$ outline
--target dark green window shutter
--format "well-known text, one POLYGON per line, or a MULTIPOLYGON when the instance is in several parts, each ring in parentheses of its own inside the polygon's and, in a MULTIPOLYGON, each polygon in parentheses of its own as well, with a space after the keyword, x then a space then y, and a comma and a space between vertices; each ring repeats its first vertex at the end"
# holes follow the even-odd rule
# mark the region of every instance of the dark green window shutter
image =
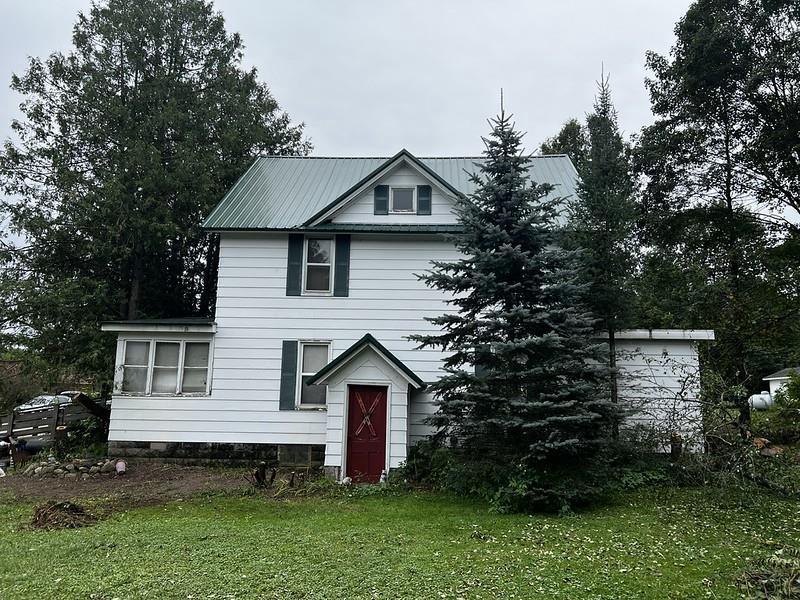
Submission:
POLYGON ((304 238, 303 234, 289 234, 288 238, 288 260, 287 269, 286 292, 286 296, 297 296, 301 295, 304 238))
POLYGON ((388 215, 389 193, 389 185, 377 185, 374 190, 374 215, 388 215))
POLYGON ((350 255, 350 235, 337 235, 335 241, 334 288, 333 292, 335 296, 345 297, 349 295, 349 277, 350 255))
POLYGON ((284 340, 282 344, 281 373, 279 400, 279 410, 294 410, 295 406, 297 371, 298 349, 298 342, 294 340, 284 340))
POLYGON ((417 215, 432 215, 432 206, 431 208, 432 196, 431 185, 417 185, 417 215))

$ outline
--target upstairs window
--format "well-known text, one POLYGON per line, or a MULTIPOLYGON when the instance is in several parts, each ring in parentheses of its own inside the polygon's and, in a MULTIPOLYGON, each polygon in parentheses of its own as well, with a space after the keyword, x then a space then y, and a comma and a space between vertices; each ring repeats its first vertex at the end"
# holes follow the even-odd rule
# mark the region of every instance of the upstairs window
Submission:
POLYGON ((166 341, 152 340, 125 340, 120 391, 124 393, 145 395, 154 394, 204 394, 208 393, 210 343, 191 341, 166 341))
POLYGON ((326 393, 327 387, 323 385, 307 385, 306 382, 329 362, 330 344, 317 342, 300 342, 299 376, 300 388, 298 400, 298 406, 324 406, 326 402, 326 393))
POLYGON ((306 293, 313 293, 330 294, 332 289, 333 240, 328 238, 307 238, 304 256, 304 284, 303 288, 306 293))
POLYGON ((411 213, 415 212, 415 188, 411 187, 392 187, 390 197, 390 212, 395 213, 411 213))

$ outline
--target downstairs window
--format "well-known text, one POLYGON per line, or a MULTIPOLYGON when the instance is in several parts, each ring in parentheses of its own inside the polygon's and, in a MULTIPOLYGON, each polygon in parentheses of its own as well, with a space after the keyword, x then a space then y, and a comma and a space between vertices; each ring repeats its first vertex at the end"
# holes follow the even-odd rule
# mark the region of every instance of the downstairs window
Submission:
POLYGON ((125 340, 120 390, 124 393, 148 395, 153 394, 205 394, 209 393, 209 363, 210 343, 203 341, 149 340, 125 340))

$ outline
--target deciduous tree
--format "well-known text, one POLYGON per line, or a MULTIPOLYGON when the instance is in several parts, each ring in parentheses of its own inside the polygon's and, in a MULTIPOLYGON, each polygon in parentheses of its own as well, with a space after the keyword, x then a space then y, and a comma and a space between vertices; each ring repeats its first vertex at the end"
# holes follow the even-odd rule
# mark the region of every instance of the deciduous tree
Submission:
POLYGON ((300 125, 293 125, 254 69, 242 69, 242 39, 226 31, 223 18, 207 0, 107 0, 94 3, 87 14, 80 14, 73 30, 73 49, 67 54, 55 53, 44 59, 32 58, 25 74, 12 77, 12 88, 23 96, 21 119, 12 123, 17 140, 7 142, 0 158, 0 182, 9 197, 0 207, 23 240, 0 256, 2 263, 0 330, 20 334, 15 340, 55 362, 63 362, 87 372, 109 375, 110 344, 98 331, 98 321, 118 318, 212 315, 219 240, 201 229, 202 220, 258 153, 302 154, 310 150, 300 125))

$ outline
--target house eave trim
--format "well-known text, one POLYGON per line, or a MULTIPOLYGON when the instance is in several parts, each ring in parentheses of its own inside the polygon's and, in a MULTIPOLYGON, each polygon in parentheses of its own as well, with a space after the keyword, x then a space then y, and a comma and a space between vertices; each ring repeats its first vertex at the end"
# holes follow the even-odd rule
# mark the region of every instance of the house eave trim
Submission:
POLYGON ((197 324, 163 323, 142 323, 119 321, 110 321, 101 323, 101 330, 105 331, 121 333, 198 333, 214 334, 217 330, 217 324, 214 322, 204 324, 196 323, 197 324))
POLYGON ((407 366, 381 344, 370 334, 366 334, 307 381, 307 385, 326 384, 330 377, 346 365, 365 348, 370 348, 389 364, 415 389, 424 389, 427 384, 407 366))
POLYGON ((618 339, 640 339, 663 340, 711 341, 715 340, 715 332, 711 330, 660 329, 633 329, 618 331, 615 336, 618 339))

